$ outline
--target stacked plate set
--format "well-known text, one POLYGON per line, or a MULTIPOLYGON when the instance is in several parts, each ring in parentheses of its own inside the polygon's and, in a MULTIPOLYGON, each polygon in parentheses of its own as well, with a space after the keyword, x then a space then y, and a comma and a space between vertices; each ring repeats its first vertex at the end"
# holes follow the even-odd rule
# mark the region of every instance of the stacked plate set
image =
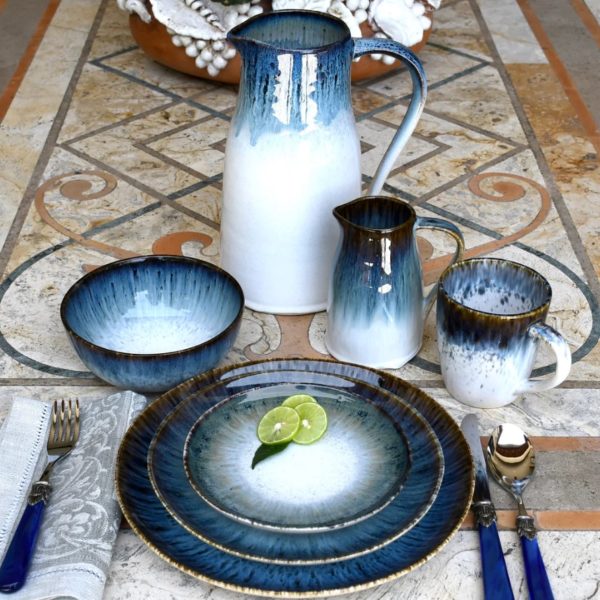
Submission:
POLYGON ((214 370, 183 383, 149 405, 130 428, 120 448, 116 477, 118 500, 131 527, 158 555, 183 571, 212 584, 235 591, 266 596, 303 597, 329 596, 361 590, 392 580, 418 567, 440 550, 457 531, 469 509, 473 488, 473 466, 468 446, 454 421, 435 401, 419 389, 387 373, 334 361, 291 359, 253 362, 214 370), (306 446, 294 444, 252 468, 252 458, 259 444, 255 430, 262 416, 294 393, 312 395, 327 413, 328 428, 321 440, 306 446))

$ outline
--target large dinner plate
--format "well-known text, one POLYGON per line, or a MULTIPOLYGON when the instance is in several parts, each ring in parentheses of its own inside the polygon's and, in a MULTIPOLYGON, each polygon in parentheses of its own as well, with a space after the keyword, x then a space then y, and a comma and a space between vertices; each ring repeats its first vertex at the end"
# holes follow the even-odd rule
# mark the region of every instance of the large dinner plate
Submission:
POLYGON ((138 417, 126 434, 120 448, 116 474, 117 496, 124 514, 134 531, 160 556, 183 571, 212 584, 236 591, 261 595, 296 597, 326 596, 360 590, 389 581, 415 568, 430 558, 456 533, 468 511, 473 489, 473 466, 468 447, 460 431, 452 419, 436 402, 421 391, 386 373, 346 364, 327 361, 293 360, 263 361, 219 369, 188 381, 159 398, 138 417), (181 401, 205 387, 244 374, 282 370, 331 373, 357 379, 397 395, 419 412, 432 428, 442 447, 445 469, 441 488, 430 509, 414 527, 393 542, 357 558, 307 565, 265 563, 229 554, 199 539, 180 525, 166 509, 155 494, 149 479, 147 464, 148 447, 160 423, 181 401))
POLYGON ((398 397, 359 381, 329 373, 298 371, 269 371, 238 376, 190 394, 163 421, 150 446, 148 460, 151 481, 159 498, 182 525, 205 541, 233 554, 271 562, 314 562, 333 561, 365 553, 392 541, 407 531, 426 513, 436 496, 443 476, 443 460, 441 446, 429 425, 417 412, 398 397), (256 422, 268 408, 295 393, 310 393, 328 408, 330 429, 322 439, 311 447, 291 447, 251 470, 251 458, 256 445, 256 422), (182 457, 199 415, 205 415, 206 424, 197 431, 202 449, 198 457, 220 482, 219 495, 233 496, 244 502, 240 494, 247 494, 245 508, 254 506, 254 512, 264 523, 276 509, 287 522, 272 528, 255 527, 244 518, 232 519, 215 511, 202 495, 198 495, 186 475, 182 457), (333 524, 327 529, 303 530, 286 526, 288 519, 294 519, 301 503, 306 504, 305 516, 314 515, 315 522, 323 523, 329 518, 333 524), (287 490, 289 476, 301 479, 298 487, 287 490), (327 477, 311 474, 321 463, 327 477), (364 516, 366 506, 371 512, 364 516))

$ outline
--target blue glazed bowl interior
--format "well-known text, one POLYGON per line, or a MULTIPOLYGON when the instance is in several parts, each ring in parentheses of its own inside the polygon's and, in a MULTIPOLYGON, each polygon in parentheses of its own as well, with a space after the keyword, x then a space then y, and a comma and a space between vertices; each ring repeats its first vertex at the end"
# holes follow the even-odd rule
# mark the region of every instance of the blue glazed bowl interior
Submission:
POLYGON ((152 355, 176 352, 203 344, 227 329, 238 318, 244 299, 235 280, 219 269, 201 261, 162 257, 148 257, 143 259, 126 261, 103 267, 85 277, 69 291, 65 302, 63 316, 65 323, 76 335, 93 344, 113 351, 141 355, 152 355))

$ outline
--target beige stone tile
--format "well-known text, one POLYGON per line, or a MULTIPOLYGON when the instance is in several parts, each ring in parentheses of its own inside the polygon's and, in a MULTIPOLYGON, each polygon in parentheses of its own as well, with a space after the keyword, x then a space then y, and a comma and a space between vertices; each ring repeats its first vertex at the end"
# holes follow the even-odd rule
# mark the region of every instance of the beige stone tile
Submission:
POLYGON ((221 189, 211 186, 206 186, 187 195, 177 199, 174 204, 182 206, 202 215, 215 223, 220 223, 221 217, 221 211, 222 193, 221 189))
POLYGON ((441 115, 450 117, 512 140, 519 143, 526 143, 526 138, 519 121, 498 71, 492 67, 486 67, 473 73, 462 77, 430 91, 427 102, 427 109, 435 112, 441 115))
POLYGON ((105 71, 93 65, 87 64, 83 70, 73 97, 63 126, 61 130, 59 141, 64 141, 119 122, 142 112, 147 111, 172 102, 170 98, 150 88, 110 72, 105 71))
POLYGON ((182 97, 187 97, 195 95, 202 91, 213 87, 212 83, 174 70, 153 61, 140 49, 136 47, 127 52, 102 60, 102 64, 115 69, 129 76, 142 81, 149 86, 154 86, 182 97))
MULTIPOLYGON (((480 133, 450 122, 436 116, 424 113, 420 120, 416 130, 422 137, 448 146, 444 151, 428 158, 424 161, 412 166, 389 178, 387 182, 402 190, 418 196, 450 182, 462 175, 467 174, 490 160, 500 157, 513 148, 507 144, 480 133)), ((404 115, 405 107, 394 107, 378 115, 378 118, 393 124, 399 124, 404 115)))
MULTIPOLYGON (((423 65, 429 86, 452 77, 457 77, 465 71, 476 67, 481 64, 480 60, 451 52, 443 48, 428 45, 418 54, 423 65)), ((397 73, 385 78, 377 80, 371 84, 368 84, 368 88, 384 96, 394 99, 402 97, 411 93, 411 79, 406 71, 402 70, 397 73)))
POLYGON ((515 0, 509 0, 505 2, 497 2, 493 0, 478 0, 479 7, 485 20, 502 61, 506 63, 548 63, 545 55, 515 0))
MULTIPOLYGON (((397 131, 397 127, 393 123, 391 126, 381 122, 372 120, 359 121, 357 128, 361 143, 363 143, 363 151, 361 157, 361 165, 362 173, 373 177, 384 154, 397 131)), ((437 150, 439 146, 429 143, 418 136, 412 136, 396 160, 392 171, 437 150)))
POLYGON ((60 4, 51 23, 27 72, 27 76, 21 84, 9 109, 2 122, 0 133, 0 196, 2 200, 0 211, 0 247, 4 244, 7 233, 41 152, 77 63, 77 57, 86 40, 88 29, 94 17, 98 4, 98 0, 92 0, 82 5, 72 0, 68 0, 60 4))
POLYGON ((223 172, 224 148, 229 129, 229 123, 219 118, 209 118, 201 122, 193 124, 189 127, 166 136, 147 145, 154 150, 178 163, 183 164, 204 176, 211 177, 223 172))
POLYGON ((89 56, 90 60, 95 60, 120 51, 126 48, 130 48, 137 45, 131 34, 128 24, 128 13, 119 10, 116 2, 108 2, 106 6, 103 17, 99 26, 97 34, 94 39, 91 47, 89 56))
POLYGON ((485 60, 491 60, 492 58, 490 50, 480 32, 478 23, 469 2, 455 2, 450 4, 442 2, 440 9, 433 14, 433 30, 430 38, 430 42, 444 45, 455 50, 459 50, 485 60))

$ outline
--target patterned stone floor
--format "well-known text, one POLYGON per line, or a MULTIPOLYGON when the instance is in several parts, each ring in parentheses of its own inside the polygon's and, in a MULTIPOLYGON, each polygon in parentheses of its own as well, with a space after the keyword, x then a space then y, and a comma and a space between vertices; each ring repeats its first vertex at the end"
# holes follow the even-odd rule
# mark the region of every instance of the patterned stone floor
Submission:
MULTIPOLYGON (((469 256, 488 255, 506 257, 531 265, 550 280, 554 293, 549 321, 567 337, 575 360, 569 378, 558 389, 525 397, 507 408, 478 412, 486 432, 502 421, 516 422, 533 436, 539 451, 536 477, 527 492, 527 506, 535 512, 541 530, 540 541, 557 598, 600 598, 600 347, 599 275, 600 143, 595 117, 600 88, 580 67, 585 56, 598 56, 600 5, 596 0, 567 2, 580 32, 592 41, 578 55, 548 34, 558 17, 540 1, 448 0, 438 10, 430 42, 420 54, 431 86, 426 109, 415 133, 387 181, 386 192, 410 201, 421 215, 446 217, 463 229, 469 256)), ((64 292, 86 271, 116 258, 171 251, 219 263, 220 193, 224 144, 237 90, 175 73, 149 61, 132 40, 126 18, 111 0, 51 0, 28 54, 0 99, 0 246, 0 416, 13 395, 26 394, 47 399, 108 393, 108 387, 89 373, 71 349, 60 324, 58 309, 64 292)), ((393 583, 351 598, 482 598, 477 535, 468 519, 460 533, 424 567, 393 583)), ((128 530, 119 536, 105 598, 174 598, 233 599, 238 595, 201 583, 161 562, 128 530)), ((299 317, 279 317, 247 311, 228 364, 261 357, 323 356, 324 313, 299 317)), ((402 72, 354 85, 353 98, 363 149, 363 174, 367 182, 407 106, 408 82, 402 72)), ((412 362, 395 373, 428 391, 459 421, 469 410, 450 398, 440 379, 433 318, 429 316, 422 350, 412 362)), ((494 488, 508 565, 518 598, 527 598, 511 500, 494 488)), ((433 234, 424 241, 426 279, 433 282, 447 250, 444 239, 433 234)), ((535 370, 538 375, 549 371, 551 359, 542 352, 535 370)))

